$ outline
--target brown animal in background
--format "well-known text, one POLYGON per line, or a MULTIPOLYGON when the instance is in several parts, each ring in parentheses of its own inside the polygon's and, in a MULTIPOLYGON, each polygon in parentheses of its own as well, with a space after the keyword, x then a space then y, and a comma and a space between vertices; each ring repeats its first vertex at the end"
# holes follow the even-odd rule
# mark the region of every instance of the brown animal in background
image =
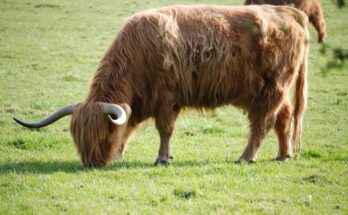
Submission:
POLYGON ((244 5, 261 4, 282 5, 288 5, 293 6, 302 11, 305 12, 309 19, 309 20, 313 25, 317 31, 318 35, 318 42, 320 43, 324 42, 324 40, 326 36, 325 26, 325 22, 323 12, 321 8, 319 0, 246 0, 244 4, 244 5))
POLYGON ((174 123, 182 108, 189 107, 199 109, 206 108, 210 109, 231 104, 244 109, 248 114, 250 122, 250 135, 247 147, 237 161, 254 162, 259 147, 264 137, 271 128, 275 129, 279 142, 279 150, 276 160, 284 160, 293 155, 291 135, 295 150, 299 152, 302 117, 306 104, 307 86, 306 81, 309 40, 308 28, 308 19, 304 13, 290 7, 264 6, 252 6, 236 7, 199 5, 201 6, 173 6, 150 10, 136 14, 128 20, 102 59, 96 73, 88 97, 82 102, 62 109, 38 123, 27 123, 14 119, 19 123, 28 127, 43 127, 67 115, 72 114, 71 133, 83 164, 87 166, 107 165, 114 157, 119 158, 124 154, 129 139, 140 123, 149 118, 153 117, 160 136, 160 145, 156 164, 165 164, 170 162, 170 141, 174 128, 174 123), (288 97, 290 86, 296 79, 293 108, 288 97), (293 127, 289 126, 293 120, 293 127))

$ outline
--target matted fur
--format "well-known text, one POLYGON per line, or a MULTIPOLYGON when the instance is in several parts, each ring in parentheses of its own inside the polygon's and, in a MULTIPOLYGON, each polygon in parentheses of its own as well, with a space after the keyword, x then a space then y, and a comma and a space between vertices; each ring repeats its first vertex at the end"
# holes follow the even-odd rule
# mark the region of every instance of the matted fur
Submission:
POLYGON ((259 4, 283 5, 286 5, 293 6, 305 12, 309 19, 309 20, 313 25, 317 31, 318 35, 318 42, 323 42, 326 36, 325 24, 324 15, 320 5, 320 1, 318 0, 246 0, 244 4, 244 5, 259 4))
POLYGON ((102 59, 93 81, 88 97, 74 112, 71 124, 71 132, 84 165, 103 165, 108 163, 113 156, 122 156, 130 136, 141 122, 151 117, 154 118, 161 140, 157 162, 168 162, 170 157, 169 145, 175 121, 181 109, 185 107, 202 108, 213 108, 223 105, 232 104, 243 109, 248 113, 251 129, 248 145, 239 160, 254 161, 257 150, 268 130, 275 126, 279 140, 279 148, 278 159, 282 160, 292 155, 290 143, 290 124, 293 117, 291 106, 287 98, 291 83, 298 77, 294 98, 295 104, 294 113, 295 119, 294 144, 298 145, 301 132, 300 124, 305 107, 306 93, 306 63, 309 39, 306 14, 290 7, 258 6, 237 7, 196 5, 194 6, 173 6, 141 12, 131 17, 125 24, 102 59), (97 102, 105 102, 119 104, 123 103, 130 107, 127 113, 129 119, 127 125, 117 126, 110 124, 97 106, 97 102))
MULTIPOLYGON (((103 166, 110 162, 114 157, 119 158, 123 155, 125 148, 123 141, 124 130, 123 130, 126 125, 120 126, 116 129, 116 126, 112 124, 102 111, 98 102, 85 102, 77 105, 72 116, 71 125, 71 133, 78 151, 81 157, 81 160, 85 166, 103 166)), ((121 104, 128 114, 130 114, 130 112, 124 104, 121 104)))
POLYGON ((112 151, 112 146, 107 141, 107 135, 111 129, 111 125, 106 117, 99 117, 104 115, 99 106, 95 103, 82 103, 77 106, 72 116, 71 125, 71 132, 75 143, 79 153, 80 153, 82 162, 87 166, 96 165, 103 165, 110 159, 112 151))

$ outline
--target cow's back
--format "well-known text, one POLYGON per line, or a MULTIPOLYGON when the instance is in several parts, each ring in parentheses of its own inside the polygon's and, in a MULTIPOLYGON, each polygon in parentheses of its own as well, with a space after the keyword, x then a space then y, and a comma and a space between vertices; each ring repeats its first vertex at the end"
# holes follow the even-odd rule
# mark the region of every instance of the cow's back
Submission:
POLYGON ((308 41, 307 18, 305 14, 293 8, 272 6, 251 6, 239 7, 217 6, 199 6, 174 6, 143 12, 134 16, 131 21, 139 33, 136 46, 144 59, 138 62, 147 62, 138 75, 146 78, 151 86, 151 90, 145 89, 151 96, 151 101, 158 101, 169 93, 173 93, 181 106, 208 107, 214 107, 225 104, 232 103, 238 106, 247 107, 251 97, 256 96, 260 87, 260 81, 264 81, 265 76, 281 75, 283 69, 294 66, 299 57, 297 54, 302 44, 308 41))

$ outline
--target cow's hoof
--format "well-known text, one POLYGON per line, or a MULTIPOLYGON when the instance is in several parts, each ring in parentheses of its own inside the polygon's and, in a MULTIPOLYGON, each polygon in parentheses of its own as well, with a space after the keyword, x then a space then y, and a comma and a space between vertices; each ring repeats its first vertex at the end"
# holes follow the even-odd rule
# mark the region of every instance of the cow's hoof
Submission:
POLYGON ((234 161, 235 164, 241 164, 243 163, 252 164, 257 162, 254 160, 248 160, 244 158, 241 157, 234 161))
POLYGON ((288 155, 282 156, 279 155, 272 160, 277 161, 286 161, 291 158, 292 158, 292 155, 288 155))
POLYGON ((171 163, 170 160, 157 159, 154 164, 157 166, 167 166, 171 163))

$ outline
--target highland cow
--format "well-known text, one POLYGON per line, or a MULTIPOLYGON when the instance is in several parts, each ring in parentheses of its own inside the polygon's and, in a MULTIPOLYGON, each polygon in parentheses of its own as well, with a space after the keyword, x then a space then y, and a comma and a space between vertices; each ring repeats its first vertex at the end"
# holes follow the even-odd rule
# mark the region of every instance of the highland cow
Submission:
POLYGON ((309 45, 308 18, 304 13, 291 7, 279 6, 243 6, 239 7, 198 5, 194 6, 182 6, 178 5, 140 12, 130 18, 120 31, 101 61, 93 80, 88 96, 83 102, 65 107, 40 122, 28 123, 15 119, 19 123, 28 127, 43 127, 64 116, 72 114, 71 125, 71 133, 83 164, 87 166, 104 166, 114 158, 122 158, 128 142, 140 123, 149 118, 154 118, 160 137, 160 145, 156 164, 166 164, 170 162, 170 139, 173 133, 175 121, 183 107, 199 109, 212 109, 224 105, 232 105, 244 109, 250 121, 250 135, 247 147, 236 162, 254 162, 260 145, 265 136, 271 128, 275 129, 279 142, 279 150, 276 160, 285 160, 299 150, 301 133, 302 116, 305 110, 307 90, 306 83, 308 49, 309 45), (289 101, 288 94, 293 82, 295 82, 293 105, 289 101))
POLYGON ((309 22, 311 22, 315 28, 317 32, 318 36, 318 42, 320 43, 324 42, 325 36, 326 38, 325 24, 324 15, 322 10, 320 4, 319 0, 246 0, 244 4, 245 5, 249 5, 254 4, 256 5, 261 4, 282 5, 286 5, 293 6, 296 8, 305 12, 309 19, 309 22))

